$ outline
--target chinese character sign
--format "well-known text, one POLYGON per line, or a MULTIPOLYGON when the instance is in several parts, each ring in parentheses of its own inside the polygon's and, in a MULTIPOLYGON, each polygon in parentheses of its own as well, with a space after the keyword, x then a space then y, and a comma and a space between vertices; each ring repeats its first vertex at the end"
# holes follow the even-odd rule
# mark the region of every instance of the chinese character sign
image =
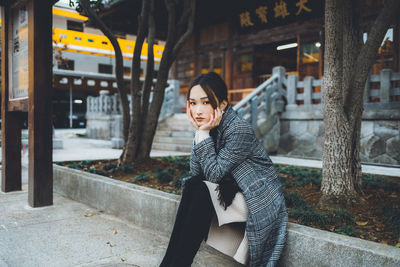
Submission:
POLYGON ((11 12, 11 22, 12 36, 9 47, 10 51, 10 66, 9 77, 10 81, 9 94, 10 99, 24 98, 28 96, 28 12, 25 6, 18 6, 20 7, 13 8, 11 12))
POLYGON ((253 0, 238 8, 237 15, 239 30, 242 31, 261 29, 287 24, 313 17, 319 17, 323 16, 324 5, 324 1, 318 0, 253 0))

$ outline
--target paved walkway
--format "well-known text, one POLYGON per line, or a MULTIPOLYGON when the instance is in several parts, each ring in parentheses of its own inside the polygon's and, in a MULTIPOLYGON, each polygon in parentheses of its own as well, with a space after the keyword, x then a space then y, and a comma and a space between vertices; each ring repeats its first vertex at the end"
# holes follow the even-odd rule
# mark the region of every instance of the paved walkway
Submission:
MULTIPOLYGON (((31 208, 27 202, 27 157, 25 153, 22 157, 22 192, 0 193, 0 267, 11 266, 84 266, 92 267, 97 266, 136 266, 147 267, 158 266, 167 246, 168 236, 144 228, 140 228, 127 222, 80 203, 54 193, 54 205, 41 208, 31 208)), ((119 158, 121 151, 112 149, 109 141, 96 140, 78 137, 82 130, 56 130, 55 137, 63 140, 64 148, 53 152, 54 161, 119 158)), ((195 259, 193 266, 232 267, 231 260, 208 247, 202 247, 195 259)), ((321 161, 273 156, 271 160, 275 163, 321 168, 321 161)), ((363 165, 363 171, 369 173, 396 176, 400 176, 400 169, 363 165)), ((152 151, 151 156, 181 155, 186 153, 178 153, 158 151, 152 151)))
MULTIPOLYGON (((27 203, 27 190, 22 192, 0 193, 0 267, 20 267, 49 266, 53 267, 66 266, 83 266, 87 267, 108 266, 128 266, 155 267, 159 265, 165 252, 169 237, 152 230, 137 227, 132 224, 70 199, 54 194, 54 205, 40 208, 31 208, 27 203)), ((228 258, 208 247, 202 247, 195 259, 193 266, 232 267, 228 258)))

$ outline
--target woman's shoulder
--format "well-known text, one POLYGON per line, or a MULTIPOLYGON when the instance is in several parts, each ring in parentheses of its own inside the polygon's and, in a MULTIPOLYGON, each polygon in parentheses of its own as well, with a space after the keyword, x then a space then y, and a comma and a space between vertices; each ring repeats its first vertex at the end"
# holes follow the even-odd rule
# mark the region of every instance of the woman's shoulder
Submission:
POLYGON ((242 132, 253 133, 253 129, 250 123, 248 122, 235 112, 233 109, 229 117, 225 122, 223 126, 223 132, 228 133, 228 134, 234 132, 242 132))

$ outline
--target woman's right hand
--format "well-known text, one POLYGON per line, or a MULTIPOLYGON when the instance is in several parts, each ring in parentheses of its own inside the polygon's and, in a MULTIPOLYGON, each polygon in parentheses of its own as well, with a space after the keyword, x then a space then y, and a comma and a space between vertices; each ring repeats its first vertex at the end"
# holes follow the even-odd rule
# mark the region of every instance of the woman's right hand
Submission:
POLYGON ((190 122, 194 127, 196 131, 200 128, 199 127, 193 117, 191 113, 190 106, 190 102, 188 101, 187 100, 186 113, 190 122))

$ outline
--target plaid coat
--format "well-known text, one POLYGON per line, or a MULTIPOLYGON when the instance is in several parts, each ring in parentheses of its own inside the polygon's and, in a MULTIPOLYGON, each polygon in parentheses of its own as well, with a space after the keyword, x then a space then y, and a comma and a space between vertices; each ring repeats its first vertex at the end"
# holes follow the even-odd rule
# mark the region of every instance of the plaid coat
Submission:
MULTIPOLYGON (((246 227, 249 244, 249 267, 274 266, 279 258, 285 243, 286 235, 286 226, 288 217, 280 182, 272 162, 264 148, 257 139, 250 124, 239 117, 230 106, 223 116, 220 125, 216 128, 217 132, 216 142, 210 137, 193 146, 191 153, 190 168, 193 176, 201 175, 211 182, 216 183, 228 173, 231 173, 241 189, 247 204, 249 212, 246 227)), ((189 177, 183 180, 183 186, 189 177)))

